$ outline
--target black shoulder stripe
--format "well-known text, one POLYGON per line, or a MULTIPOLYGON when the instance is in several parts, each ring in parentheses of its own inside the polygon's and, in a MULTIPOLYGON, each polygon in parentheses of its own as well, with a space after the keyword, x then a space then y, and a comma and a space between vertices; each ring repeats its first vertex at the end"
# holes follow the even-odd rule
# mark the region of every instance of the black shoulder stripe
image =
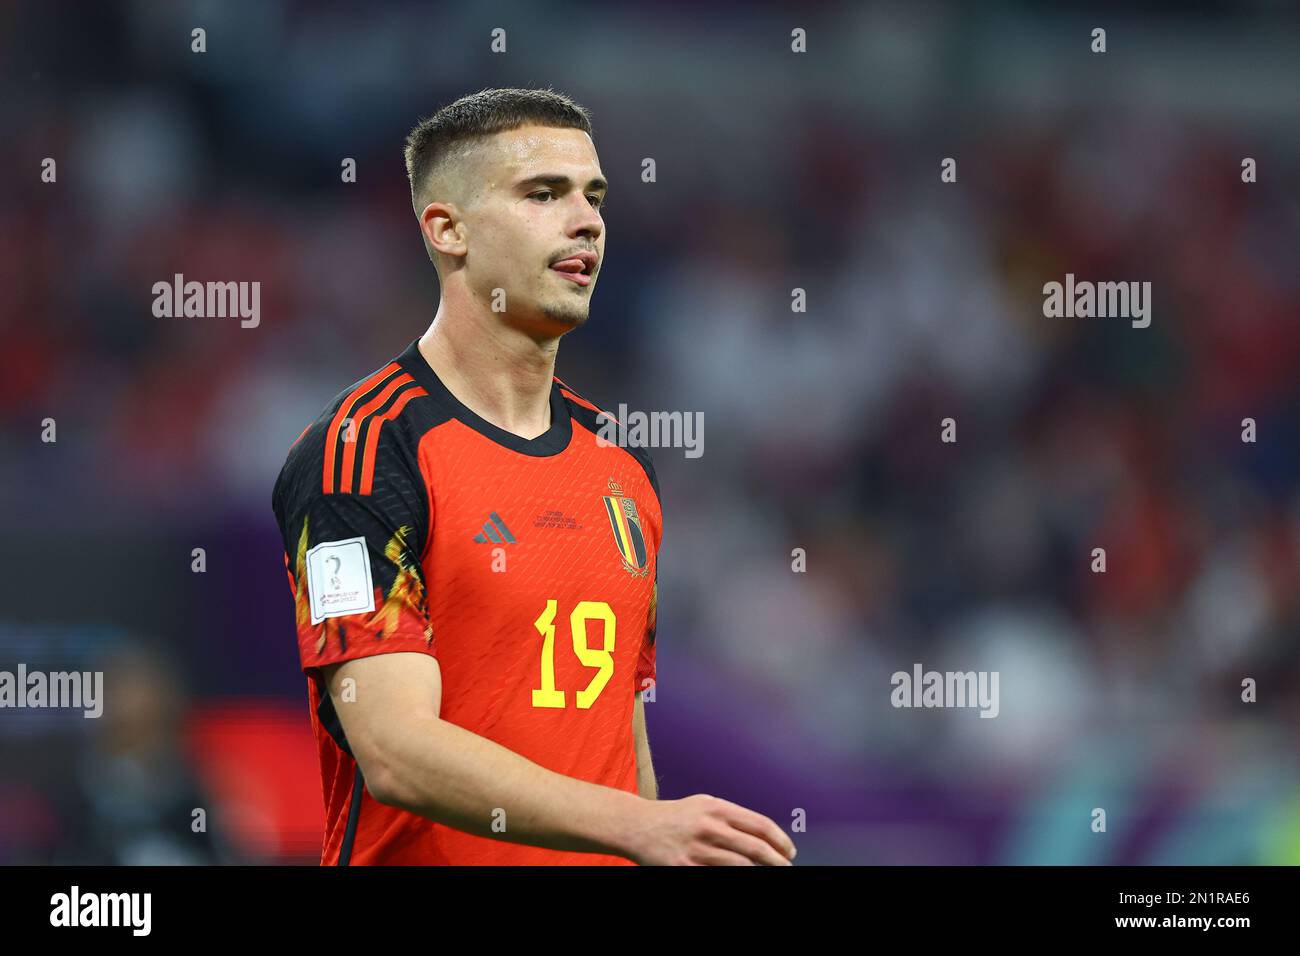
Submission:
MULTIPOLYGON (((605 423, 615 417, 602 410, 595 410, 582 403, 588 400, 576 401, 570 396, 581 397, 568 386, 563 386, 565 392, 570 394, 565 396, 573 419, 593 434, 601 434, 602 427, 608 427, 605 423)), ((638 463, 646 474, 662 510, 662 498, 656 473, 650 456, 647 449, 638 446, 622 445, 620 447, 638 463)))

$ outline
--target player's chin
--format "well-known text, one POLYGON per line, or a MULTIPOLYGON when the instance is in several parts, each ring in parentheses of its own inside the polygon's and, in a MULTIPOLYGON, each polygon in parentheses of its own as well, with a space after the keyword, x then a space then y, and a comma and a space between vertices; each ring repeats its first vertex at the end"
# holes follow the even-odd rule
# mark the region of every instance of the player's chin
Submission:
POLYGON ((572 329, 582 326, 587 321, 588 313, 584 303, 581 308, 575 308, 575 303, 557 303, 544 310, 548 319, 568 329, 572 329))

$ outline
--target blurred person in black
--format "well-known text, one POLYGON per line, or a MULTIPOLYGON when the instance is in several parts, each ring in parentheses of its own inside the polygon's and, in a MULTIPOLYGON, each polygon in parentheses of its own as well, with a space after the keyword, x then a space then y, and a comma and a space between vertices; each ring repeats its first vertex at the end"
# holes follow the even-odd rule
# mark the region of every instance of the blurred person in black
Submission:
POLYGON ((95 668, 104 672, 104 715, 96 720, 66 778, 59 780, 48 795, 58 822, 54 844, 45 849, 43 862, 64 865, 199 865, 237 862, 220 831, 212 797, 204 790, 183 747, 180 733, 187 704, 176 669, 159 653, 142 645, 122 645, 111 650, 95 668), (204 809, 204 827, 196 828, 194 810, 204 809))

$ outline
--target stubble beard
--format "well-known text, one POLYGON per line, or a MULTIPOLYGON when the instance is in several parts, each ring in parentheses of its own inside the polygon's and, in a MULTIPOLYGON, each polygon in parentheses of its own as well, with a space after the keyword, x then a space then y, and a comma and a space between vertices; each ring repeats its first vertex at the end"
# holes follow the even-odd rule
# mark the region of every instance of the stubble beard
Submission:
POLYGON ((589 311, 585 302, 575 303, 549 303, 540 310, 548 319, 571 328, 577 328, 583 325, 587 320, 589 311))
POLYGON ((589 305, 590 287, 583 291, 575 291, 553 297, 548 297, 541 305, 539 310, 547 319, 572 329, 580 327, 587 321, 589 314, 589 305))

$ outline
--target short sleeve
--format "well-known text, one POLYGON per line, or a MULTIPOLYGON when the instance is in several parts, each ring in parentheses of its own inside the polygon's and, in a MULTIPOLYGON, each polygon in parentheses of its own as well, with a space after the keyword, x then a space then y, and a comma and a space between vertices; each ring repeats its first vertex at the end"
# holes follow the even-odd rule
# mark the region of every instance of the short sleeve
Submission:
POLYGON ((273 504, 284 542, 286 566, 293 600, 301 667, 309 675, 322 666, 384 653, 405 652, 435 654, 421 556, 428 529, 428 495, 413 455, 407 454, 398 435, 387 430, 376 446, 366 450, 374 476, 365 493, 325 490, 322 430, 318 425, 305 433, 291 452, 274 491, 273 504))
POLYGON ((636 688, 639 693, 654 686, 657 680, 656 667, 656 642, 658 592, 657 571, 648 613, 646 631, 643 638, 636 669, 636 688))
POLYGON ((636 668, 635 678, 637 691, 641 692, 653 686, 657 681, 656 654, 659 560, 663 531, 662 501, 656 472, 649 455, 642 449, 638 449, 638 460, 642 463, 654 494, 656 514, 650 525, 652 543, 655 557, 655 575, 647 617, 647 621, 636 668))

